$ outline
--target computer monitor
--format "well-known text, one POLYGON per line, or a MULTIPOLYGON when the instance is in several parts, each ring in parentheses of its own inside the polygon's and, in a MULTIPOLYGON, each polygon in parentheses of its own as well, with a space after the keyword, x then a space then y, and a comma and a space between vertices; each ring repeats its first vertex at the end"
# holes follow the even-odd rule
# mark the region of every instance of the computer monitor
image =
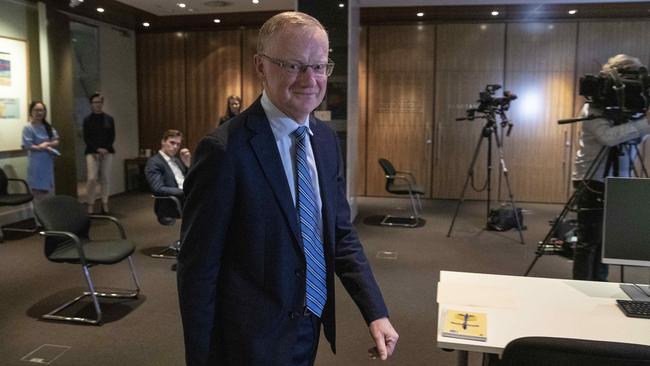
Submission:
MULTIPOLYGON (((606 178, 603 228, 602 263, 628 266, 639 266, 650 267, 650 179, 644 178, 627 178, 612 177, 606 178)), ((650 301, 650 287, 637 284, 620 284, 621 289, 633 300, 642 301, 650 301)))
POLYGON ((610 177, 606 179, 603 230, 602 263, 630 266, 641 266, 650 267, 650 179, 644 178, 630 178, 610 177))

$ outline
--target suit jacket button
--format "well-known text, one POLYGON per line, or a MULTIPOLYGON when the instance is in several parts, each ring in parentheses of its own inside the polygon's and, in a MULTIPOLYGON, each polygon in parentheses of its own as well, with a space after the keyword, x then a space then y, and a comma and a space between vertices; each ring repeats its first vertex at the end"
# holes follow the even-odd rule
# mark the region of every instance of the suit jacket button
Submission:
POLYGON ((289 318, 293 319, 298 317, 299 313, 298 315, 298 312, 290 312, 289 314, 289 318))
POLYGON ((298 278, 303 278, 304 274, 303 276, 303 271, 301 270, 296 270, 295 272, 295 276, 298 278))

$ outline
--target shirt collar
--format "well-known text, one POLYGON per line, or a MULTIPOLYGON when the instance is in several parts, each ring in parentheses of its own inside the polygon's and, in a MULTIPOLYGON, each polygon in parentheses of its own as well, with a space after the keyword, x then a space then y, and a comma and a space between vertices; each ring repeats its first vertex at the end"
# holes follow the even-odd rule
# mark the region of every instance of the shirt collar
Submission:
POLYGON ((163 158, 167 161, 169 161, 173 159, 162 151, 164 150, 159 150, 159 152, 163 158))
POLYGON ((313 136, 313 133, 309 125, 309 115, 302 125, 298 123, 277 108, 268 97, 265 90, 262 92, 261 103, 271 127, 276 140, 277 141, 286 136, 290 136, 292 132, 301 126, 306 126, 310 135, 313 136))

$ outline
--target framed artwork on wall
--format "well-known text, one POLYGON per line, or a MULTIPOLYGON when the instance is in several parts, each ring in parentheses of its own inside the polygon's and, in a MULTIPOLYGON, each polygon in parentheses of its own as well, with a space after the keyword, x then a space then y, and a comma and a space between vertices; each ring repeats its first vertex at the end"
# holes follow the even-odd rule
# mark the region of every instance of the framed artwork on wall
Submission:
POLYGON ((21 139, 22 129, 24 125, 28 120, 28 70, 27 45, 26 41, 2 37, 0 37, 0 151, 9 151, 21 149, 21 139))

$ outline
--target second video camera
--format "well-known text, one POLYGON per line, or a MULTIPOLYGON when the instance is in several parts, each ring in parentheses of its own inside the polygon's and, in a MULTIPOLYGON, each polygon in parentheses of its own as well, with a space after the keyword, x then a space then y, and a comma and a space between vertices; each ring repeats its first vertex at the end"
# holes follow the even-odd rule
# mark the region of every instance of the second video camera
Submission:
POLYGON ((590 103, 603 110, 615 108, 627 115, 632 115, 640 113, 644 113, 648 110, 648 106, 650 98, 650 77, 646 69, 642 67, 637 71, 630 71, 620 72, 615 69, 607 73, 602 72, 597 76, 588 74, 580 78, 579 85, 579 94, 585 97, 587 103, 590 103))
POLYGON ((488 112, 496 110, 508 111, 511 101, 516 99, 517 97, 515 94, 509 91, 504 91, 503 96, 499 97, 494 97, 496 91, 501 89, 501 85, 495 84, 489 84, 485 86, 485 90, 479 93, 479 98, 478 102, 480 103, 476 110, 480 112, 488 112))

